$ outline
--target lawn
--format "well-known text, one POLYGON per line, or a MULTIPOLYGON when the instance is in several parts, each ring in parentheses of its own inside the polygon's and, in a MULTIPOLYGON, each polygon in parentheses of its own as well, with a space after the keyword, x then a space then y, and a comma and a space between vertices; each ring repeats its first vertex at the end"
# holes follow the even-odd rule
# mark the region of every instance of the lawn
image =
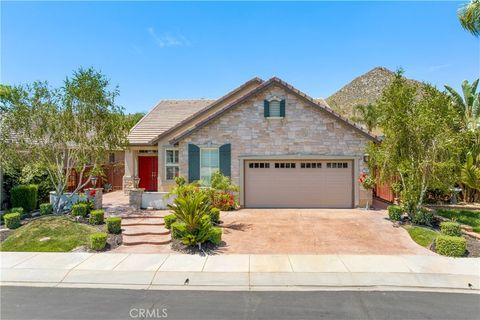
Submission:
POLYGON ((0 251, 16 251, 39 252, 67 252, 79 246, 88 244, 89 235, 94 232, 99 232, 96 228, 83 224, 74 222, 65 217, 57 216, 50 216, 35 220, 15 230, 0 246, 0 251))
POLYGON ((409 234, 414 241, 418 244, 424 247, 429 247, 430 245, 440 233, 432 229, 424 227, 414 226, 405 226, 409 234))
POLYGON ((474 232, 480 233, 480 211, 455 210, 451 209, 440 209, 436 211, 437 215, 450 219, 454 219, 459 223, 471 226, 474 232))

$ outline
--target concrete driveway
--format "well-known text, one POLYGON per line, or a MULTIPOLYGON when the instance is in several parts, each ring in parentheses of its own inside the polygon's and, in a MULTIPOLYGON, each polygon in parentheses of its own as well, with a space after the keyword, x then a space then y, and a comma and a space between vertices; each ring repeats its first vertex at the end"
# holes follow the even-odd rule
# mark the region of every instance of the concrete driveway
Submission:
POLYGON ((419 246, 411 239, 406 230, 400 227, 394 227, 391 222, 387 220, 387 214, 384 210, 342 209, 243 209, 238 211, 222 212, 221 217, 225 244, 217 251, 225 253, 274 254, 376 254, 389 255, 396 254, 435 255, 431 251, 419 246))

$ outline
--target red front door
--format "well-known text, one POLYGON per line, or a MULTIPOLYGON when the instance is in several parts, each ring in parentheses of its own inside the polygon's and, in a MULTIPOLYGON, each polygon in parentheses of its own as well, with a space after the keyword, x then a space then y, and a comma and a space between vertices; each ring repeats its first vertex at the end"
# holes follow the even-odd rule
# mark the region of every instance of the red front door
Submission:
POLYGON ((146 191, 157 191, 157 184, 158 162, 158 156, 138 156, 139 176, 140 180, 139 183, 139 188, 145 188, 146 191))

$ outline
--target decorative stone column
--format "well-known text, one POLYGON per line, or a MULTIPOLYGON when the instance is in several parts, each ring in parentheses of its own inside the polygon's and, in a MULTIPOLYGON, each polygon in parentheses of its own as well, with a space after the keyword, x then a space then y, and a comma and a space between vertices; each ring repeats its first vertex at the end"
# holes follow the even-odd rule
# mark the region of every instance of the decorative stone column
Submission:
POLYGON ((143 188, 134 188, 129 190, 129 206, 133 209, 138 210, 141 208, 142 198, 143 193, 145 189, 143 188))
POLYGON ((97 210, 102 209, 103 205, 103 189, 101 188, 88 188, 90 189, 85 189, 86 194, 88 194, 90 199, 93 199, 94 205, 94 209, 97 210))

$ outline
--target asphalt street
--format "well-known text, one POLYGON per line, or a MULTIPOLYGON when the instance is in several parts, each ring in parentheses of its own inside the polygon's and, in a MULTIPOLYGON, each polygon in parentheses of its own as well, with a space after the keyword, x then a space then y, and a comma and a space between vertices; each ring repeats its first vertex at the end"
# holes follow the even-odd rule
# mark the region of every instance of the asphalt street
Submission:
POLYGON ((478 319, 480 314, 480 295, 451 293, 399 292, 331 291, 248 292, 190 291, 164 291, 142 290, 103 289, 22 287, 1 287, 1 319, 179 319, 183 320, 192 319, 308 319, 478 319))

